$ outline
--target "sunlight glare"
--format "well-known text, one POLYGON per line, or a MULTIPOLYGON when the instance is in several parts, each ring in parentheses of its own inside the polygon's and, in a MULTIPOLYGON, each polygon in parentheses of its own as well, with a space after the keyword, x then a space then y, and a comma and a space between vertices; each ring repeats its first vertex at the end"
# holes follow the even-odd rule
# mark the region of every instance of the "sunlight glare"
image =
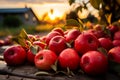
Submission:
POLYGON ((57 10, 53 10, 49 12, 48 15, 49 16, 51 20, 55 20, 57 18, 61 19, 62 18, 62 14, 58 11, 57 10))

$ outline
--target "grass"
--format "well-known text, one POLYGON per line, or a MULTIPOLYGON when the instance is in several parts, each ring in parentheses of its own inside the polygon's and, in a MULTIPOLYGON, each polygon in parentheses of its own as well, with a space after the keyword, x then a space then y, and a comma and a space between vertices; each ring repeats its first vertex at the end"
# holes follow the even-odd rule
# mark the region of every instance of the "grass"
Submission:
POLYGON ((10 27, 12 28, 8 27, 2 27, 4 26, 0 25, 0 37, 4 37, 10 35, 15 35, 20 33, 21 29, 23 29, 24 28, 28 34, 34 34, 38 33, 45 32, 49 31, 56 27, 62 27, 65 25, 63 24, 52 25, 48 24, 40 24, 42 25, 33 26, 23 25, 19 27, 10 27))

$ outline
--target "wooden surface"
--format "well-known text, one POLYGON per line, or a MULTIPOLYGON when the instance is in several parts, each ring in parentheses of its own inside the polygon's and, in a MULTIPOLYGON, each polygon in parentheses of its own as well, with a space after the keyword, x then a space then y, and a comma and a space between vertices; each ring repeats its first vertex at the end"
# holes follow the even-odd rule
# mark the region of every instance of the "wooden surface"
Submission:
POLYGON ((32 76, 32 78, 28 77, 30 78, 26 77, 14 76, 6 74, 5 75, 1 74, 0 75, 0 80, 38 80, 36 79, 43 80, 120 80, 120 78, 118 76, 111 73, 107 73, 106 75, 102 76, 96 76, 92 77, 94 76, 90 76, 83 74, 77 74, 74 76, 70 77, 63 75, 48 76, 38 76, 38 77, 33 74, 36 73, 38 71, 34 66, 28 65, 23 65, 25 66, 16 67, 12 68, 14 67, 6 67, 5 70, 9 71, 16 74, 28 76, 32 76))
MULTIPOLYGON (((65 75, 61 75, 47 76, 44 75, 40 76, 35 76, 34 74, 39 71, 34 65, 29 65, 31 64, 25 63, 24 65, 17 67, 13 67, 7 66, 5 62, 2 60, 0 60, 0 80, 120 80, 120 76, 118 76, 112 73, 108 73, 102 76, 89 76, 85 74, 80 73, 76 73, 75 76, 69 77, 65 75)), ((2 50, 0 47, 0 53, 1 53, 0 55, 3 55, 4 47, 2 50)))

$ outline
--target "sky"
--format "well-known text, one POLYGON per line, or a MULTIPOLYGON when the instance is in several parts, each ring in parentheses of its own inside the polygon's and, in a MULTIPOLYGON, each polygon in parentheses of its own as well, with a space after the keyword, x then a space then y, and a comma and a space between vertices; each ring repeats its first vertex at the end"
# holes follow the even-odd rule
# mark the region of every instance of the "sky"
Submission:
POLYGON ((14 3, 18 2, 21 3, 19 2, 25 3, 23 2, 32 3, 40 3, 49 2, 47 3, 52 2, 67 2, 67 0, 0 0, 0 3, 5 3, 3 2, 7 3, 6 2, 10 3, 14 3))
MULTIPOLYGON (((25 7, 26 4, 28 8, 29 7, 33 7, 31 8, 35 10, 33 11, 35 11, 37 15, 41 15, 38 17, 41 17, 44 13, 48 12, 52 9, 55 10, 59 10, 59 13, 62 14, 63 14, 69 11, 70 10, 70 6, 68 2, 68 0, 0 0, 0 8, 9 8, 14 7, 12 8, 21 7, 25 7)), ((86 2, 89 0, 76 0, 76 2, 85 1, 86 2)))
POLYGON ((26 4, 28 8, 29 7, 32 7, 33 8, 36 13, 37 11, 37 14, 42 15, 46 12, 50 11, 51 9, 58 10, 59 10, 60 13, 63 14, 67 11, 70 6, 69 7, 68 0, 0 0, 0 8, 12 8, 21 7, 25 7, 26 4))

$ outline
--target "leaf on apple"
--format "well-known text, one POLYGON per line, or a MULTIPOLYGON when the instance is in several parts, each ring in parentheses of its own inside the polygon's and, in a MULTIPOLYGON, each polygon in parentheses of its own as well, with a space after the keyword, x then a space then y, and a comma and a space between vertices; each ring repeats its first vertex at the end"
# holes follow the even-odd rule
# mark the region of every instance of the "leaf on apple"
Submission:
POLYGON ((20 37, 25 39, 30 40, 27 35, 26 31, 23 29, 22 29, 19 35, 20 37))
POLYGON ((107 56, 107 50, 105 48, 101 47, 100 46, 97 50, 102 53, 106 56, 107 56))
POLYGON ((22 38, 18 36, 16 36, 12 38, 12 42, 13 41, 18 44, 19 44, 24 47, 28 48, 27 44, 25 43, 25 39, 22 38))
POLYGON ((40 47, 36 45, 35 46, 31 46, 30 49, 33 54, 36 54, 40 49, 40 47))
POLYGON ((69 48, 73 47, 71 46, 72 42, 70 43, 66 43, 67 47, 69 48))
POLYGON ((51 68, 56 72, 57 72, 57 68, 58 60, 56 60, 54 65, 51 65, 51 68))
POLYGON ((14 41, 16 43, 21 45, 23 47, 28 48, 30 47, 26 44, 26 40, 30 41, 31 43, 31 41, 28 37, 26 31, 23 29, 22 29, 18 36, 14 36, 12 39, 12 41, 14 41))

